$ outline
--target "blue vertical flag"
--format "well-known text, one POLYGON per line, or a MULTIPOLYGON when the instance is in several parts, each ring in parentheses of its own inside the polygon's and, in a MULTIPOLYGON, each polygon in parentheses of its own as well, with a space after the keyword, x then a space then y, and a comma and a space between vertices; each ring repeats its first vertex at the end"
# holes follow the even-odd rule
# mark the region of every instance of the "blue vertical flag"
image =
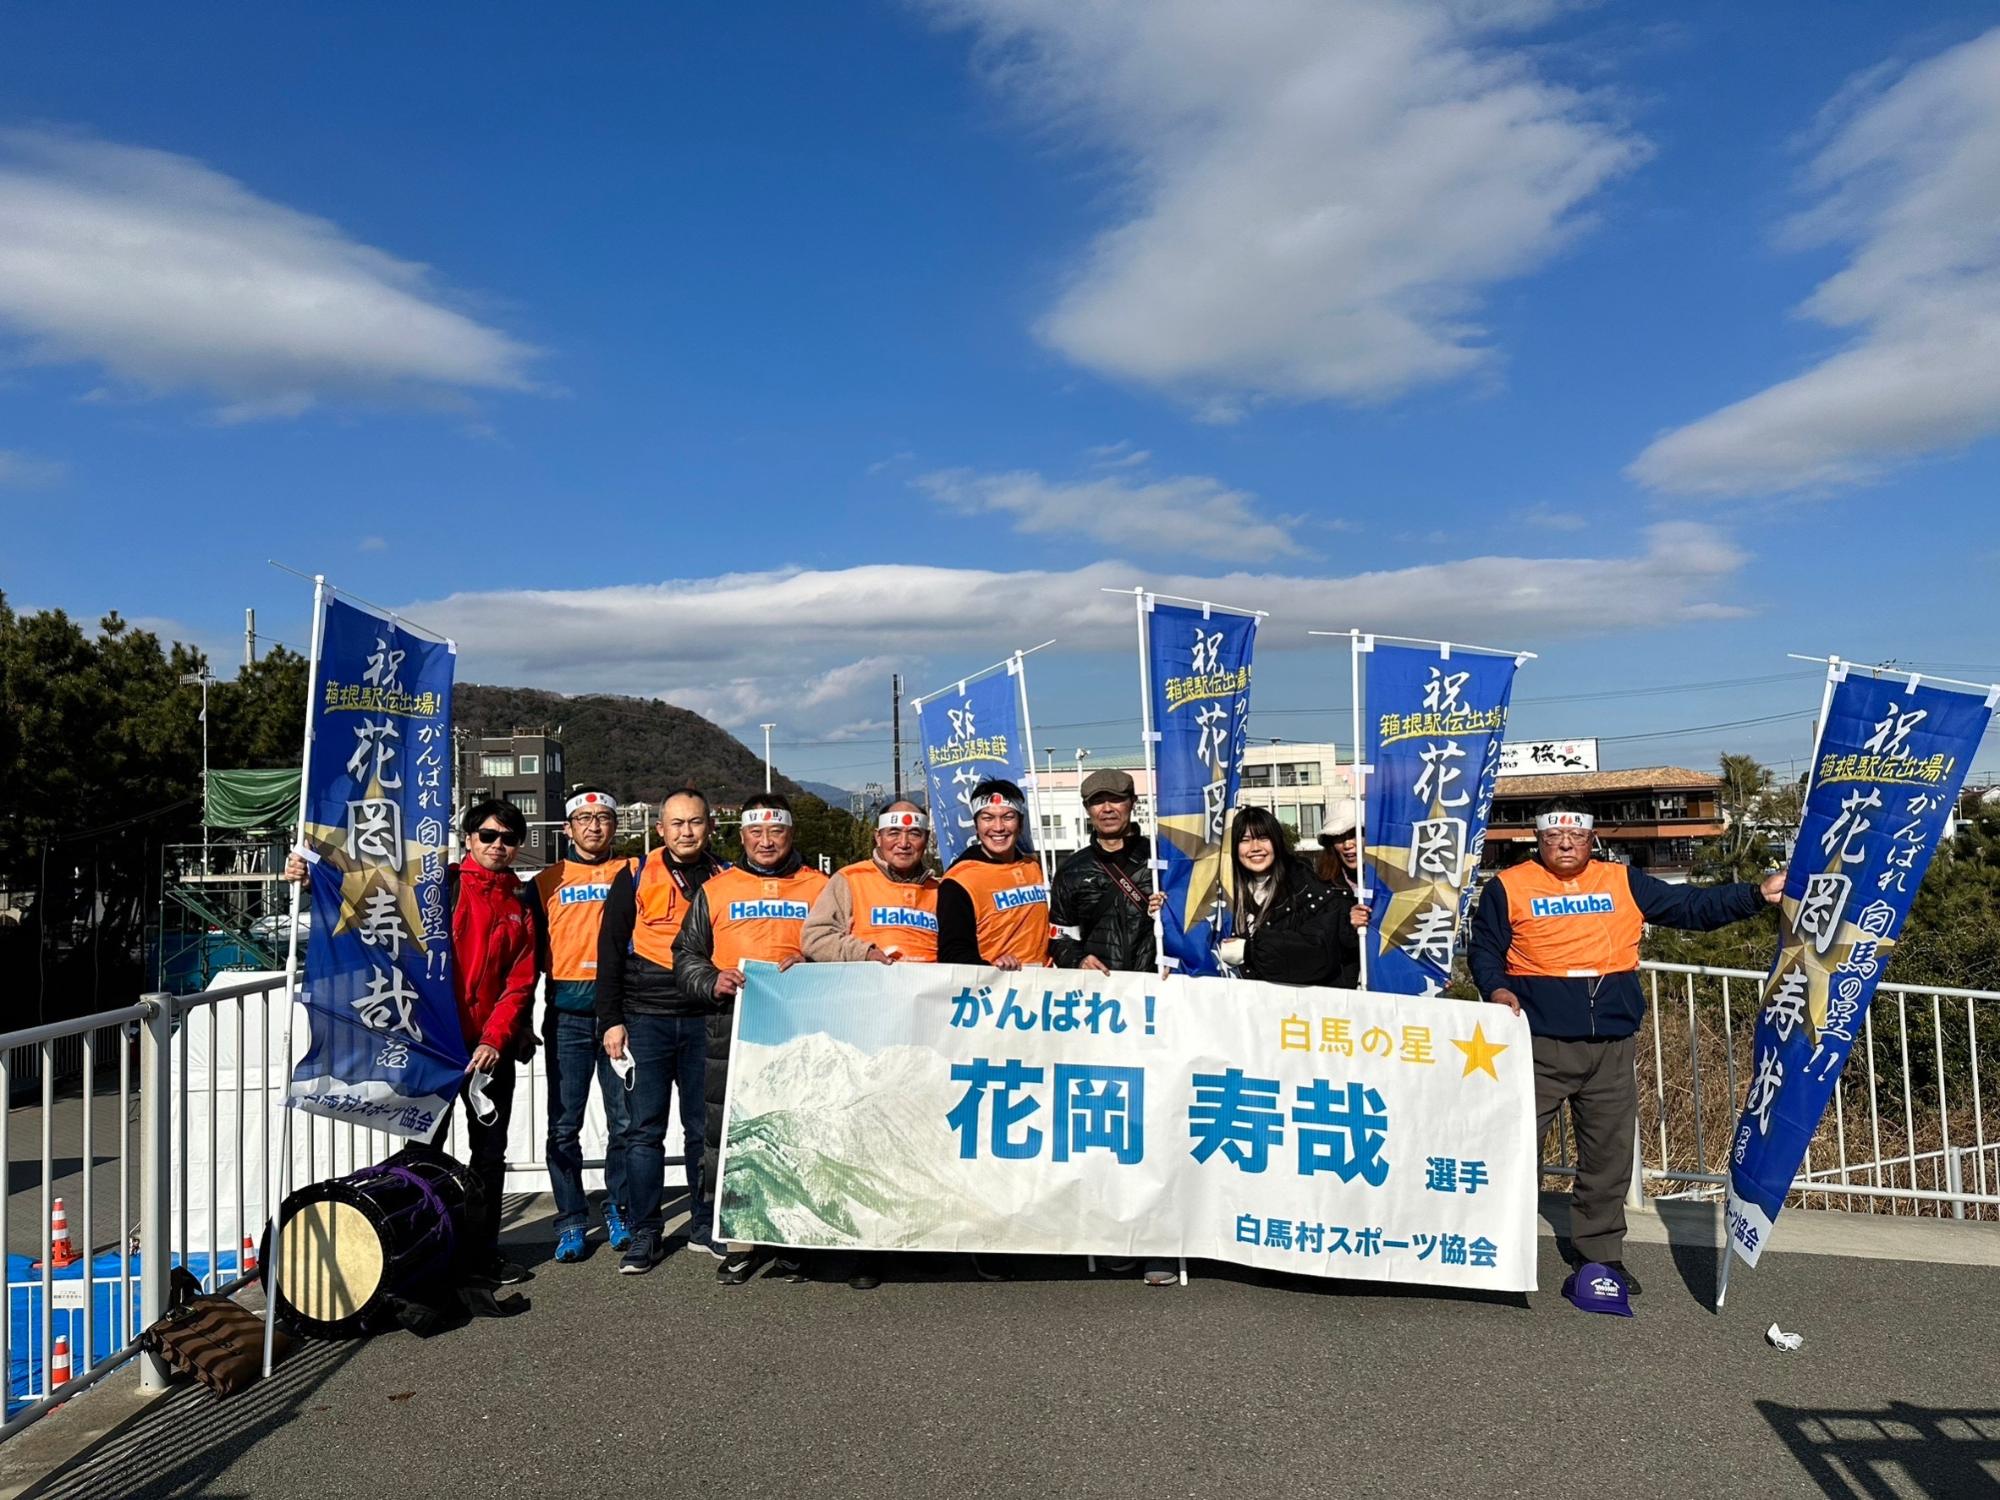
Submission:
POLYGON ((1149 599, 1145 619, 1151 720, 1157 740, 1155 764, 1155 813, 1161 870, 1163 954, 1188 976, 1220 973, 1215 949, 1228 933, 1233 864, 1227 842, 1227 816, 1237 797, 1246 740, 1257 616, 1164 604, 1149 599))
POLYGON ((1834 1089, 1989 720, 1998 690, 1982 698, 1907 681, 1849 676, 1846 664, 1837 662, 1799 836, 1787 876, 1778 953, 1763 989, 1746 1100, 1733 1140, 1727 1222, 1731 1242, 1747 1263, 1756 1264, 1834 1089))
POLYGON ((312 698, 304 800, 305 845, 311 852, 311 912, 303 995, 311 1020, 311 1046, 295 1070, 288 1103, 406 1137, 430 1134, 462 1081, 468 1058, 453 993, 446 876, 452 804, 451 699, 455 649, 338 599, 326 602, 312 698))
POLYGON ((1365 657, 1367 777, 1364 817, 1365 871, 1370 897, 1366 982, 1369 989, 1412 994, 1435 993, 1447 984, 1484 844, 1518 657, 1377 644, 1363 636, 1357 644, 1357 671, 1365 657))
MULTIPOLYGON (((916 703, 935 845, 942 863, 948 867, 972 841, 971 790, 981 781, 999 777, 1023 786, 1032 769, 1031 752, 1021 726, 1019 689, 1011 664, 916 703)), ((1021 848, 1033 850, 1035 830, 1023 827, 1021 848)))

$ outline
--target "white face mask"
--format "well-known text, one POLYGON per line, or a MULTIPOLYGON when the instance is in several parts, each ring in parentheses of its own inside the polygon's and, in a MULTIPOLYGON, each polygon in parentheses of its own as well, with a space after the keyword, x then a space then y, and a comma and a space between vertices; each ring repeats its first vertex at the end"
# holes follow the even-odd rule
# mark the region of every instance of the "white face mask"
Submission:
POLYGON ((636 1063, 628 1049, 622 1057, 608 1059, 611 1068, 620 1078, 627 1093, 635 1087, 636 1063))
POLYGON ((490 1123, 497 1115, 497 1104, 486 1095, 493 1075, 483 1072, 475 1071, 470 1074, 466 1094, 468 1105, 475 1119, 482 1124, 490 1123))

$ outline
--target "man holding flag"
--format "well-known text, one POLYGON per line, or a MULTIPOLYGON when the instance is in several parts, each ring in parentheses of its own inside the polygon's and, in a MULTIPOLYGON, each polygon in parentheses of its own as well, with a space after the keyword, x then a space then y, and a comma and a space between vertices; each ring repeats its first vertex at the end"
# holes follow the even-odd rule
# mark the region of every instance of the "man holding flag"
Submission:
POLYGON ((1592 858, 1594 817, 1580 802, 1557 798, 1538 811, 1536 856, 1499 873, 1482 891, 1473 922, 1469 953, 1471 974, 1483 998, 1527 1017, 1533 1039, 1538 1140, 1545 1135, 1561 1103, 1569 1102, 1577 1146, 1570 1238, 1578 1260, 1608 1267, 1635 1296, 1642 1288, 1622 1263, 1636 1115, 1635 1039, 1646 1001, 1638 977, 1640 939, 1647 923, 1700 932, 1750 917, 1783 897, 1784 876, 1709 888, 1670 884, 1621 864, 1592 858))

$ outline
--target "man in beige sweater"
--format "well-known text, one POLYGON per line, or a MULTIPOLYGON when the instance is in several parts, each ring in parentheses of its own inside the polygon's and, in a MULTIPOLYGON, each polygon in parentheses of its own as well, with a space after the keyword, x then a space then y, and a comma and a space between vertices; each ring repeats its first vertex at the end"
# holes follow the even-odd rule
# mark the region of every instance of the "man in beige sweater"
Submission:
POLYGON ((834 872, 809 912, 800 938, 806 959, 815 962, 936 962, 938 878, 924 868, 929 829, 928 817, 911 801, 896 799, 878 811, 874 856, 834 872))

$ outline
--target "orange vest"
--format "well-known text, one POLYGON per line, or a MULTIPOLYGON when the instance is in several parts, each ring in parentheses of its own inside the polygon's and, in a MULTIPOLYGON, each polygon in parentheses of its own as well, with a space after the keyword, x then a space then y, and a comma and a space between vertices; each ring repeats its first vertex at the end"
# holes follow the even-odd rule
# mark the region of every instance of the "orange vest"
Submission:
POLYGON ((718 969, 739 968, 746 959, 773 962, 802 955, 802 926, 811 906, 828 881, 818 870, 803 866, 784 877, 764 876, 739 865, 714 877, 705 884, 713 939, 712 961, 718 969))
POLYGON ((1525 977, 1585 977, 1636 971, 1645 921, 1631 892, 1627 866, 1594 859, 1572 880, 1561 880, 1533 859, 1507 868, 1496 877, 1505 888, 1512 938, 1506 959, 1506 972, 1525 977))
POLYGON ((640 870, 635 890, 635 916, 631 951, 664 969, 673 968, 673 945, 689 909, 694 892, 700 888, 690 879, 684 892, 680 882, 687 877, 669 868, 664 849, 647 858, 640 870))
POLYGON ((852 903, 851 935, 886 951, 898 951, 906 962, 936 962, 938 942, 938 878, 927 872, 916 882, 899 882, 887 876, 873 860, 864 860, 844 868, 840 873, 846 879, 852 903))
POLYGON ((593 865, 566 858, 538 872, 533 882, 546 917, 550 980, 594 982, 597 972, 597 947, 603 912, 611 881, 622 870, 630 870, 635 862, 608 859, 593 865))
POLYGON ((982 958, 989 963, 1001 956, 1012 956, 1029 966, 1046 964, 1050 939, 1049 893, 1039 861, 1032 857, 1023 857, 1003 866, 974 858, 955 862, 945 878, 965 889, 975 913, 977 945, 982 958))

